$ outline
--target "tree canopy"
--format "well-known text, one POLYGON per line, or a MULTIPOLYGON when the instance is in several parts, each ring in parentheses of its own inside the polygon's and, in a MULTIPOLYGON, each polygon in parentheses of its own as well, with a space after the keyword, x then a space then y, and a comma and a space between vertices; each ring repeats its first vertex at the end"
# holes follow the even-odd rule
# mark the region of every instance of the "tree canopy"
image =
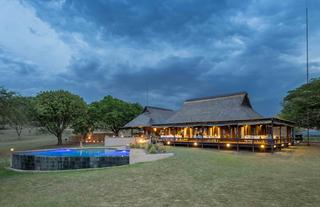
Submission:
POLYGON ((9 101, 9 105, 6 115, 7 113, 7 119, 10 126, 14 128, 19 138, 24 127, 31 124, 33 120, 34 114, 32 102, 32 98, 28 97, 18 96, 12 96, 9 101))
POLYGON ((309 83, 301 86, 293 90, 288 92, 288 95, 284 99, 283 104, 283 108, 281 112, 280 117, 294 121, 301 127, 308 127, 320 129, 320 79, 314 79, 309 83))
POLYGON ((10 102, 11 98, 15 95, 15 93, 8 90, 2 87, 0 87, 0 123, 3 125, 5 125, 7 122, 9 106, 10 106, 10 102))
POLYGON ((115 98, 111 96, 106 96, 100 101, 92 103, 89 108, 89 112, 92 118, 95 123, 96 128, 111 130, 113 132, 117 135, 122 127, 128 122, 141 113, 143 109, 141 105, 136 103, 128 103, 119 99, 115 98))
POLYGON ((86 108, 86 111, 80 116, 76 119, 74 121, 72 125, 74 135, 75 134, 79 134, 84 136, 85 137, 91 132, 93 132, 94 128, 94 124, 93 120, 90 115, 89 112, 88 108, 86 108))
POLYGON ((117 135, 122 127, 128 122, 141 113, 143 109, 141 105, 137 103, 129 103, 111 96, 107 96, 100 100, 87 105, 81 97, 64 90, 52 91, 47 91, 39 93, 36 97, 24 97, 0 87, 0 120, 3 125, 9 125, 15 129, 19 138, 23 127, 28 125, 45 127, 49 132, 57 137, 59 146, 62 142, 62 134, 66 128, 71 127, 74 133, 86 136, 90 132, 96 129, 110 130, 117 135))
POLYGON ((73 124, 77 120, 85 114, 86 114, 86 104, 82 98, 67 91, 59 90, 57 91, 52 91, 42 92, 36 96, 35 101, 35 107, 37 118, 41 125, 45 127, 48 131, 57 137, 58 141, 58 145, 62 145, 62 134, 65 129, 73 124))

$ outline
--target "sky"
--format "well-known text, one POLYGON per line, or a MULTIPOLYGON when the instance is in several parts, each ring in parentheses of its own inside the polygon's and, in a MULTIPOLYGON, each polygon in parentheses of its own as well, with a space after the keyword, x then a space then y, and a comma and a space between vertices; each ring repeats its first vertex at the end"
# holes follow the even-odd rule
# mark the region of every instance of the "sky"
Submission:
POLYGON ((244 91, 248 91, 254 110, 268 117, 277 115, 281 109, 281 103, 287 92, 306 82, 305 17, 305 9, 307 4, 309 9, 309 47, 310 75, 312 79, 320 76, 320 65, 320 1, 316 0, 241 0, 222 0, 218 1, 206 0, 84 0, 31 0, 27 1, 11 0, 0 0, 0 85, 22 95, 33 96, 44 90, 64 89, 81 96, 89 103, 98 100, 108 94, 126 101, 174 109, 179 109, 185 99, 244 91))

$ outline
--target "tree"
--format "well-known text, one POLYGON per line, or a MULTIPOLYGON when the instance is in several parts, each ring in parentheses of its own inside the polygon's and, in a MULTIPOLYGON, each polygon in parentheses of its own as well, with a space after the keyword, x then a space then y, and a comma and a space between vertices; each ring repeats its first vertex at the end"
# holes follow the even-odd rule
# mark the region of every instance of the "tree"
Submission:
POLYGON ((89 112, 94 122, 96 127, 102 129, 111 130, 117 137, 121 128, 128 122, 141 113, 143 109, 141 105, 136 103, 132 104, 110 96, 106 96, 100 101, 92 103, 89 108, 89 112))
POLYGON ((17 96, 12 96, 9 101, 10 104, 8 108, 7 117, 10 126, 14 128, 17 134, 19 139, 20 139, 21 133, 23 128, 27 125, 31 124, 33 113, 31 98, 27 97, 17 96))
POLYGON ((10 99, 16 94, 13 92, 9 91, 2 87, 0 87, 0 124, 2 125, 6 125, 7 123, 8 114, 10 103, 10 99))
POLYGON ((293 90, 288 92, 288 95, 284 99, 283 104, 283 108, 281 112, 280 117, 291 120, 296 122, 299 127, 308 127, 320 129, 320 79, 314 79, 309 83, 301 86, 293 90))
POLYGON ((72 125, 74 135, 75 134, 79 134, 85 137, 91 132, 94 130, 94 124, 92 120, 88 111, 87 109, 86 111, 83 115, 79 117, 74 121, 72 125))
POLYGON ((35 101, 35 108, 37 116, 37 119, 41 125, 45 127, 48 131, 57 137, 58 141, 58 145, 62 145, 62 135, 65 129, 73 124, 77 120, 86 113, 86 109, 87 105, 82 98, 67 91, 60 90, 56 91, 52 91, 42 92, 36 96, 35 101))

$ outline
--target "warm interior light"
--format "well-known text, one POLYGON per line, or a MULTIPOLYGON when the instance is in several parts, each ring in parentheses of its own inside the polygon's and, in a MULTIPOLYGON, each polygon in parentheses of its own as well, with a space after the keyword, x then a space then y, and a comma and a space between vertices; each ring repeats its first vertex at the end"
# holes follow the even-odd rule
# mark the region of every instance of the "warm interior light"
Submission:
POLYGON ((196 142, 195 141, 194 146, 197 146, 199 144, 196 142))
POLYGON ((10 151, 13 152, 14 150, 14 148, 11 148, 10 151))
POLYGON ((140 138, 138 141, 138 143, 145 143, 148 142, 144 139, 140 138))
POLYGON ((263 150, 265 147, 265 145, 260 145, 260 146, 263 150))
POLYGON ((225 145, 228 147, 232 146, 228 143, 228 144, 225 145))
POLYGON ((289 141, 288 145, 290 146, 291 144, 289 141))
POLYGON ((170 145, 170 141, 167 141, 167 145, 170 145))
POLYGON ((281 144, 282 147, 284 147, 284 144, 281 144))
POLYGON ((157 130, 157 128, 153 128, 154 132, 158 131, 157 130))
POLYGON ((276 145, 272 146, 275 148, 276 148, 276 145))

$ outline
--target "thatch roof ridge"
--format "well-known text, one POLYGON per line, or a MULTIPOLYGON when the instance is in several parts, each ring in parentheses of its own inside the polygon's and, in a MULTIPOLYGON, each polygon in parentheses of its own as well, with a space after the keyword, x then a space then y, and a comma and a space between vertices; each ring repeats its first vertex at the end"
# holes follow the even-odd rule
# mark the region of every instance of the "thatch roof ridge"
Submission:
POLYGON ((186 100, 183 104, 182 108, 165 122, 169 124, 178 123, 205 122, 225 121, 232 120, 242 120, 259 118, 263 118, 261 115, 253 110, 247 92, 239 92, 237 93, 229 94, 193 99, 186 100))
POLYGON ((174 111, 171 109, 166 108, 151 106, 145 106, 144 111, 150 109, 160 110, 169 111, 174 111))
POLYGON ((201 101, 214 99, 227 97, 241 95, 248 95, 248 93, 244 91, 242 91, 240 92, 231 93, 227 94, 223 94, 214 96, 210 96, 197 98, 193 98, 185 100, 185 102, 201 101))
POLYGON ((124 126, 124 128, 128 128, 145 127, 149 127, 153 125, 154 124, 161 124, 163 123, 176 112, 172 111, 174 110, 169 109, 151 106, 145 106, 145 107, 142 113, 136 117, 124 126))

